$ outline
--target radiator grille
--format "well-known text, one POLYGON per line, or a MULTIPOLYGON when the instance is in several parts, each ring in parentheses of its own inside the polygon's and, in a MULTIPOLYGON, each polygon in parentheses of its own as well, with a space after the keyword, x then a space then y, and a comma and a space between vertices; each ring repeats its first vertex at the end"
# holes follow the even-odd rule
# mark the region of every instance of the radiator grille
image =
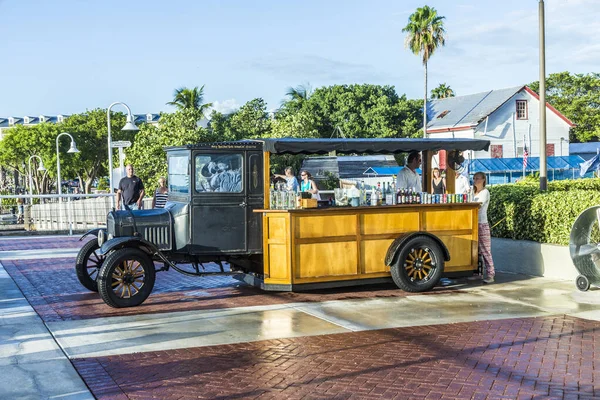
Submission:
POLYGON ((170 237, 170 231, 169 226, 158 226, 156 227, 144 227, 142 234, 145 240, 155 244, 160 250, 171 250, 170 237))

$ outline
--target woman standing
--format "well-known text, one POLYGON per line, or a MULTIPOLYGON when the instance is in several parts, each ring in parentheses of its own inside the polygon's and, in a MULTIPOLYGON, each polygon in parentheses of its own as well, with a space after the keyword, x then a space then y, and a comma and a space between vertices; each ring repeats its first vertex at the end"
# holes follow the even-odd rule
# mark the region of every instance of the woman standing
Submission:
POLYGON ((484 269, 485 267, 483 283, 493 283, 494 281, 495 271, 491 251, 491 236, 487 216, 487 211, 490 199, 490 194, 486 187, 486 178, 485 174, 481 172, 475 173, 473 178, 474 184, 473 189, 474 197, 474 201, 481 203, 478 214, 478 233, 479 231, 478 244, 479 254, 483 257, 484 269))
POLYGON ((445 178, 442 177, 439 168, 435 167, 437 168, 433 168, 432 189, 432 194, 444 194, 446 191, 446 183, 445 178))
POLYGON ((168 198, 168 190, 166 186, 166 180, 164 177, 160 177, 158 181, 159 185, 155 191, 152 203, 152 208, 164 208, 167 202, 168 198))
POLYGON ((320 200, 320 197, 318 189, 315 183, 312 179, 312 175, 306 170, 301 170, 301 177, 302 181, 300 185, 300 190, 304 192, 309 192, 312 194, 312 198, 315 199, 320 200))

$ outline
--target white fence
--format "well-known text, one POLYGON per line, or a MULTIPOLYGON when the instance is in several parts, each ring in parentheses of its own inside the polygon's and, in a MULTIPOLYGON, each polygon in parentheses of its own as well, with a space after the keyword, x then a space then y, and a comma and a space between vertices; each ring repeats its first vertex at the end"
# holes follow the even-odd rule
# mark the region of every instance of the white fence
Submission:
MULTIPOLYGON (((112 206, 111 200, 112 194, 71 194, 67 195, 4 195, 0 197, 2 203, 0 215, 0 222, 3 229, 24 229, 28 231, 59 231, 73 233, 73 231, 83 231, 106 226, 106 217, 112 206)), ((144 198, 144 208, 150 208, 152 203, 152 197, 144 198)))

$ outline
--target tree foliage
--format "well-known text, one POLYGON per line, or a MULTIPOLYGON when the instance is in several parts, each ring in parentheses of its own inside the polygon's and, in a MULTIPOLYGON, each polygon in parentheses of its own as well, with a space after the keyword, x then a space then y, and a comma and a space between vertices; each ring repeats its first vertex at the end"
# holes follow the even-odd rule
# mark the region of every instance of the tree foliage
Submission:
POLYGON ((345 137, 352 138, 401 137, 412 137, 418 130, 418 119, 414 117, 420 117, 419 109, 415 102, 408 101, 405 96, 399 97, 392 86, 386 86, 363 84, 361 85, 337 85, 315 89, 313 94, 305 103, 302 110, 313 115, 312 126, 319 134, 319 136, 327 138, 332 136, 336 127, 342 130, 345 137))
MULTIPOLYGON (((93 182, 97 177, 108 174, 108 139, 107 110, 100 108, 72 115, 61 124, 62 131, 70 132, 74 137, 80 153, 72 155, 73 164, 62 164, 65 158, 61 152, 61 174, 63 179, 77 177, 83 185, 82 190, 89 194, 93 182)), ((129 140, 135 141, 135 132, 121 130, 127 121, 124 113, 111 111, 111 141, 129 140)), ((61 137, 61 145, 68 149, 69 141, 61 137)), ((113 165, 118 165, 118 152, 114 151, 113 165)))
MULTIPOLYGON (((16 170, 23 176, 28 176, 29 159, 33 154, 41 157, 48 172, 44 173, 36 171, 32 160, 32 176, 34 180, 34 186, 39 189, 41 193, 48 193, 53 185, 56 189, 57 168, 56 139, 60 133, 66 132, 73 136, 80 153, 67 154, 70 144, 69 136, 61 136, 59 142, 61 178, 67 180, 78 178, 84 192, 89 193, 91 185, 95 178, 107 173, 108 149, 107 138, 108 134, 106 110, 102 109, 89 110, 84 113, 71 115, 64 122, 56 124, 42 123, 31 126, 17 125, 4 133, 4 138, 0 143, 0 160, 2 164, 16 170)), ((125 125, 125 116, 121 113, 111 113, 111 131, 113 140, 133 140, 133 133, 119 130, 125 125)))
MULTIPOLYGON (((21 125, 16 125, 3 133, 3 138, 0 142, 0 163, 2 166, 18 172, 22 176, 29 177, 29 158, 35 155, 41 157, 46 171, 37 171, 38 161, 35 157, 31 159, 31 172, 34 186, 36 189, 33 193, 48 193, 50 187, 56 179, 56 161, 55 140, 60 131, 57 125, 46 123, 42 123, 33 127, 28 127, 21 125)), ((67 157, 64 165, 69 163, 71 160, 67 157)))
POLYGON ((140 177, 145 184, 149 194, 154 192, 150 189, 156 185, 159 177, 167 175, 167 161, 164 147, 178 146, 203 142, 211 142, 221 140, 210 131, 198 125, 197 121, 201 118, 201 111, 196 109, 184 109, 173 113, 163 113, 158 127, 151 125, 143 125, 136 135, 134 144, 126 153, 126 161, 134 166, 135 174, 140 177))
POLYGON ((441 83, 439 86, 431 90, 431 98, 434 99, 441 99, 451 97, 455 97, 455 94, 453 90, 450 86, 446 85, 446 83, 441 83))
POLYGON ((204 116, 205 112, 212 106, 212 103, 203 103, 204 99, 204 85, 199 88, 195 87, 191 89, 183 87, 174 90, 173 100, 165 104, 176 107, 179 111, 191 109, 200 111, 200 115, 204 116))
MULTIPOLYGON (((564 72, 550 74, 546 81, 546 100, 549 103, 573 122, 577 125, 571 130, 570 139, 582 142, 586 142, 592 140, 598 140, 600 137, 600 73, 573 74, 566 71, 564 72)), ((539 95, 539 81, 535 81, 527 85, 539 95)))
POLYGON ((272 122, 268 114, 265 101, 259 97, 248 102, 235 112, 227 115, 214 111, 211 115, 210 129, 214 136, 219 138, 219 140, 234 140, 270 137, 272 132, 271 127, 272 122))

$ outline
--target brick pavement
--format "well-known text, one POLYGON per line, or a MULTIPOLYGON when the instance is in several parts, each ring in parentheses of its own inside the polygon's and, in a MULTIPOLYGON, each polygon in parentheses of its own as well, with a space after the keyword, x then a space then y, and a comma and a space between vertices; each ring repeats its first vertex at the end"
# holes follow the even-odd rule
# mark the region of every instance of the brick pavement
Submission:
MULTIPOLYGON (((150 296, 141 306, 123 309, 115 309, 104 304, 99 295, 84 288, 77 279, 74 269, 75 257, 62 258, 11 260, 3 260, 2 264, 17 284, 31 305, 45 322, 166 312, 217 309, 237 307, 348 299, 395 297, 415 295, 401 291, 393 283, 387 284, 313 291, 305 293, 277 292, 268 292, 252 287, 229 276, 189 277, 172 270, 158 273, 154 289, 150 296)), ((4 241, 0 239, 0 247, 10 243, 11 250, 17 250, 51 248, 74 248, 83 246, 86 241, 80 242, 73 238, 39 239, 28 238, 23 240, 4 241)), ((446 293, 452 289, 439 287, 427 294, 446 293)), ((217 270, 216 264, 206 268, 217 270)))
POLYGON ((600 397, 600 323, 566 316, 553 316, 451 324, 442 326, 426 326, 263 341, 257 342, 74 360, 74 364, 94 394, 99 399, 422 399, 592 399, 600 397))
POLYGON ((88 240, 87 238, 80 242, 79 239, 80 235, 68 237, 64 236, 50 237, 36 237, 38 236, 20 237, 0 236, 0 251, 21 250, 48 249, 79 248, 88 240))

